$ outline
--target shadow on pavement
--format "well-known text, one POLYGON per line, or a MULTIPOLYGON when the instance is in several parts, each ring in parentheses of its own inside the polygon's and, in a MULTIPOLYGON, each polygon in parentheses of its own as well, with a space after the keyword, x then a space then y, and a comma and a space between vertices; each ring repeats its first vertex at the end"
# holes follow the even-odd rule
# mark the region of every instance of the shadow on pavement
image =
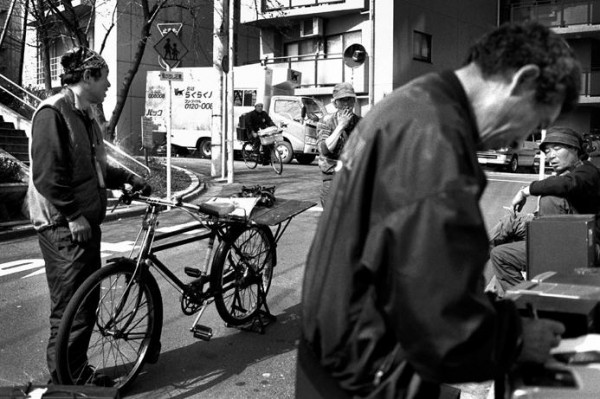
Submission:
POLYGON ((300 303, 276 315, 278 320, 266 327, 265 334, 241 331, 224 337, 214 338, 209 342, 200 341, 191 345, 162 353, 157 364, 144 366, 142 373, 134 383, 133 388, 124 396, 147 397, 168 397, 172 399, 178 399, 194 397, 203 397, 202 393, 231 378, 240 379, 226 384, 239 387, 257 385, 241 375, 249 366, 279 355, 296 350, 296 344, 299 334, 300 303))

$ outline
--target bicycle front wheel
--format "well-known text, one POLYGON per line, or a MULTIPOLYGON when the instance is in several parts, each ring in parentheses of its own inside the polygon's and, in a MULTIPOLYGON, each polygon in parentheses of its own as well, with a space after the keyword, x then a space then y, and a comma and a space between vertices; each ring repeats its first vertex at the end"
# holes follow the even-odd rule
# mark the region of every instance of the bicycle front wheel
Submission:
POLYGON ((274 146, 271 146, 270 156, 271 160, 271 165, 274 170, 276 174, 281 174, 283 169, 282 154, 281 155, 277 149, 276 145, 272 145, 274 146))
POLYGON ((147 356, 152 355, 155 359, 158 353, 149 353, 159 349, 163 315, 161 294, 155 279, 148 271, 143 271, 140 279, 134 275, 135 263, 128 259, 121 259, 107 265, 91 275, 78 289, 66 308, 58 331, 56 345, 56 362, 58 378, 61 384, 72 385, 90 384, 115 387, 122 391, 126 390, 141 370, 147 356))
POLYGON ((242 156, 245 163, 248 168, 252 169, 256 168, 258 162, 258 158, 259 154, 254 144, 250 142, 245 142, 242 148, 242 156))
POLYGON ((217 311, 223 320, 230 325, 238 326, 249 322, 258 311, 269 290, 276 261, 275 243, 271 230, 265 226, 257 226, 232 229, 227 238, 220 243, 213 260, 211 271, 211 287, 214 293, 214 299, 217 311))

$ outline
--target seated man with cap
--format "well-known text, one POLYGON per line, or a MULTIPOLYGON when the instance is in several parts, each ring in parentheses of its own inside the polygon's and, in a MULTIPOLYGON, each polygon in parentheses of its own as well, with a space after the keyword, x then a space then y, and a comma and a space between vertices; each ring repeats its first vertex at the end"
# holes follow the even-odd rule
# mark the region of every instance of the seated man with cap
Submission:
MULTIPOLYGON (((598 214, 600 210, 600 170, 587 160, 588 156, 585 147, 583 138, 578 132, 566 127, 551 127, 539 148, 545 153, 547 161, 554 171, 554 175, 532 183, 520 189, 512 200, 512 213, 499 221, 490 234, 490 243, 494 246, 490 253, 490 260, 495 278, 497 280, 496 288, 500 296, 507 289, 524 280, 521 273, 525 268, 527 259, 526 236, 526 226, 533 218, 559 214, 598 214), (535 214, 519 214, 530 195, 539 197, 538 209, 535 214)), ((596 235, 598 241, 600 235, 596 235)))

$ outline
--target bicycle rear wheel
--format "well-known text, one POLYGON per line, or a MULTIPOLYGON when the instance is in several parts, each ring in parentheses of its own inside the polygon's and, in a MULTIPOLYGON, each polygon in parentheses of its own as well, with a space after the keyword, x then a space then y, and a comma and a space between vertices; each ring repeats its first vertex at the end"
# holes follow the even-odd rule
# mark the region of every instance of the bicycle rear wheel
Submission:
POLYGON ((96 271, 80 286, 66 308, 58 331, 56 345, 56 362, 58 378, 61 384, 91 384, 103 386, 113 386, 122 391, 126 390, 141 370, 144 363, 148 356, 152 356, 155 360, 158 354, 153 352, 160 350, 160 334, 162 326, 162 301, 160 291, 155 279, 148 271, 143 271, 141 278, 134 276, 135 263, 128 259, 120 259, 96 271))
POLYGON ((259 156, 259 152, 254 144, 250 142, 245 142, 242 148, 242 156, 245 163, 248 168, 252 169, 256 168, 258 161, 259 156))
POLYGON ((271 165, 274 170, 276 174, 281 174, 283 169, 282 155, 280 154, 275 145, 272 145, 271 148, 270 153, 270 157, 271 165))
POLYGON ((213 260, 211 271, 211 286, 213 290, 216 309, 223 320, 230 325, 238 326, 249 322, 258 311, 269 290, 276 261, 275 243, 271 230, 265 226, 245 227, 232 229, 228 237, 220 243, 213 260))

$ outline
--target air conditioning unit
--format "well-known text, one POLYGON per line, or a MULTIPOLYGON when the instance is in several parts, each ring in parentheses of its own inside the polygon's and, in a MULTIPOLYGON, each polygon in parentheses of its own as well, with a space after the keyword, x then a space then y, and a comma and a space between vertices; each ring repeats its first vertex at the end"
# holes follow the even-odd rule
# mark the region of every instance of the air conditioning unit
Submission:
POLYGON ((300 21, 300 37, 304 37, 323 36, 323 19, 319 17, 315 17, 306 19, 300 21))

